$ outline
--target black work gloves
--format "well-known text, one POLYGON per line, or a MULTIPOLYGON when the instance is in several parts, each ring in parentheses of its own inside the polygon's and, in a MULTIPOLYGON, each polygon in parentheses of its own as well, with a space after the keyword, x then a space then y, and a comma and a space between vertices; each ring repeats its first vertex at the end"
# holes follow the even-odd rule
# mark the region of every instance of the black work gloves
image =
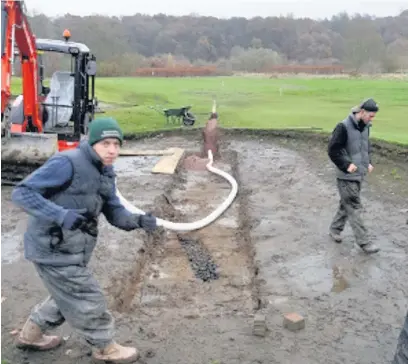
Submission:
MULTIPOLYGON (((92 220, 91 222, 86 216, 87 210, 85 209, 73 209, 68 211, 65 216, 61 227, 65 229, 74 230, 79 229, 84 230, 90 234, 95 235, 94 230, 97 228, 89 225, 94 225, 92 220)), ((150 213, 143 215, 135 215, 138 219, 138 223, 139 227, 147 231, 154 231, 157 227, 157 219, 150 213)))
POLYGON ((63 221, 62 228, 71 230, 75 230, 79 228, 87 219, 86 218, 83 214, 86 214, 87 210, 85 209, 78 209, 76 210, 68 210, 67 214, 65 216, 63 221))
POLYGON ((157 219, 150 213, 148 213, 144 215, 140 215, 139 220, 140 227, 147 231, 152 231, 156 229, 157 227, 157 219))

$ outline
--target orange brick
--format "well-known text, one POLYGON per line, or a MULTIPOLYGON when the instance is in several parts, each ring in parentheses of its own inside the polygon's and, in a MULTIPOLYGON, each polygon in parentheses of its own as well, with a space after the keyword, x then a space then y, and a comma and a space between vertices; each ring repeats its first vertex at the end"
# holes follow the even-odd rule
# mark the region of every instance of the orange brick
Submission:
POLYGON ((304 318, 300 315, 296 313, 291 313, 284 315, 283 324, 284 327, 291 331, 296 331, 304 328, 305 326, 305 322, 304 318))

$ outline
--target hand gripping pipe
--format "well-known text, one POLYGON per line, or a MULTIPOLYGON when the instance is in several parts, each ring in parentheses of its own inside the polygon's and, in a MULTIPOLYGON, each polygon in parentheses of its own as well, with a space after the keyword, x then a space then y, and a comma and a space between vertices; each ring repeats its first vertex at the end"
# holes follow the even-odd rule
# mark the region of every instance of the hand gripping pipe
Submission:
MULTIPOLYGON (((238 190, 238 186, 236 180, 229 174, 217 168, 213 167, 213 155, 211 150, 209 150, 208 155, 209 161, 206 166, 209 171, 218 175, 224 178, 230 182, 232 189, 226 200, 215 210, 209 215, 202 219, 194 222, 186 223, 177 223, 157 218, 157 225, 173 231, 191 231, 199 229, 208 225, 214 221, 228 208, 235 198, 238 190)), ((145 212, 134 206, 122 196, 118 189, 116 189, 116 193, 123 206, 132 213, 145 214, 145 212)))

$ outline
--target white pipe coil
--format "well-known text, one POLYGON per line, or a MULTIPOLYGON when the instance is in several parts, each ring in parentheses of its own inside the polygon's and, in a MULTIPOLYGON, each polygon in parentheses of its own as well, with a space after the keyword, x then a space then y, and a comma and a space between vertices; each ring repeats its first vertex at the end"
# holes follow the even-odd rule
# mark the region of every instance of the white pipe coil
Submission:
MULTIPOLYGON (((204 218, 195 222, 183 223, 172 222, 163 219, 157 218, 157 225, 173 231, 191 231, 200 229, 210 224, 214 221, 229 207, 236 197, 238 190, 238 185, 235 179, 229 174, 213 166, 213 155, 211 150, 209 150, 208 155, 209 161, 206 166, 209 171, 222 177, 228 181, 231 185, 232 189, 226 200, 220 205, 210 214, 204 218)), ((123 197, 119 190, 116 187, 116 193, 120 201, 126 209, 133 213, 141 214, 145 214, 145 212, 133 205, 123 197)))

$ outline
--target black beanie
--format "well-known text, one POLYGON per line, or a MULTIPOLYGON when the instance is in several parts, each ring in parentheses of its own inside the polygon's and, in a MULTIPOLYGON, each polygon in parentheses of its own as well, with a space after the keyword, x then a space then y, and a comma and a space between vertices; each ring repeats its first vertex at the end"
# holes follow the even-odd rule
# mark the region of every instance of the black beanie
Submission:
POLYGON ((362 109, 369 112, 378 112, 379 110, 379 108, 376 102, 371 98, 370 98, 366 100, 360 105, 360 109, 362 109))

